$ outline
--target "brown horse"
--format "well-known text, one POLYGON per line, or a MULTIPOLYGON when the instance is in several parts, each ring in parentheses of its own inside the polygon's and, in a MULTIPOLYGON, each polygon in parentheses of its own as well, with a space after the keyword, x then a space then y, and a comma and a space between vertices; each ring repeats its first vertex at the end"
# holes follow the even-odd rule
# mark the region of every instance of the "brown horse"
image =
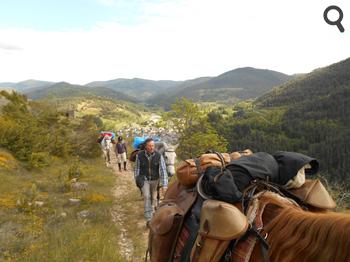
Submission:
MULTIPOLYGON (((327 261, 350 261, 350 214, 330 212, 326 211, 317 213, 306 211, 290 203, 276 199, 264 199, 270 203, 266 205, 262 219, 264 223, 263 231, 267 234, 267 240, 270 246, 269 252, 270 260, 287 262, 296 261, 316 261, 320 262, 327 261)), ((262 252, 258 243, 254 248, 250 261, 263 261, 262 252)))

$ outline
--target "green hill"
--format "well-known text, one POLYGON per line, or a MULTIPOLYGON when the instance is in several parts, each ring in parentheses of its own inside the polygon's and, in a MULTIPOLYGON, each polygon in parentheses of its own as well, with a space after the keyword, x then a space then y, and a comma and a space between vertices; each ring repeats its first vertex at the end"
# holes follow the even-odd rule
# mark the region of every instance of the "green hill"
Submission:
POLYGON ((74 85, 65 82, 61 82, 48 86, 35 88, 23 92, 28 98, 41 101, 56 108, 61 112, 67 112, 73 109, 78 117, 82 117, 86 115, 92 115, 102 120, 103 124, 106 129, 116 130, 133 123, 136 125, 146 120, 151 115, 144 106, 137 104, 138 101, 132 97, 105 87, 93 87, 74 85))
POLYGON ((110 99, 103 97, 91 97, 84 96, 80 97, 75 97, 56 99, 46 99, 41 101, 55 105, 59 111, 75 110, 77 117, 82 117, 86 115, 92 115, 102 120, 105 129, 118 130, 126 126, 137 125, 149 119, 151 114, 144 106, 129 102, 118 100, 110 99))
POLYGON ((91 97, 96 96, 133 102, 137 102, 137 99, 134 98, 122 93, 113 90, 105 87, 90 87, 78 85, 73 85, 65 82, 62 82, 51 85, 37 88, 22 92, 27 96, 32 99, 53 98, 81 97, 91 97))
POLYGON ((28 80, 22 81, 17 83, 7 82, 0 83, 0 88, 13 89, 19 92, 21 92, 42 87, 48 86, 54 84, 54 82, 43 81, 39 80, 30 79, 28 80))
POLYGON ((325 98, 342 90, 348 89, 350 85, 350 58, 329 66, 315 70, 309 74, 302 75, 289 82, 285 83, 258 99, 258 103, 264 106, 283 106, 296 104, 300 104, 305 102, 309 103, 320 99, 321 98, 325 99, 325 98))
POLYGON ((176 98, 185 97, 194 101, 224 101, 229 103, 244 99, 255 98, 265 93, 275 87, 291 79, 293 77, 275 71, 259 69, 248 67, 243 68, 239 68, 222 74, 216 77, 202 78, 199 80, 206 80, 195 83, 189 83, 183 88, 176 88, 176 90, 170 93, 166 92, 151 100, 150 101, 159 105, 170 104, 174 102, 176 98))
POLYGON ((200 77, 202 78, 198 78, 184 81, 180 84, 174 87, 168 88, 162 92, 151 97, 147 100, 147 104, 160 106, 168 110, 173 103, 174 103, 181 93, 185 92, 186 89, 192 86, 200 84, 205 82, 211 79, 211 77, 200 77))

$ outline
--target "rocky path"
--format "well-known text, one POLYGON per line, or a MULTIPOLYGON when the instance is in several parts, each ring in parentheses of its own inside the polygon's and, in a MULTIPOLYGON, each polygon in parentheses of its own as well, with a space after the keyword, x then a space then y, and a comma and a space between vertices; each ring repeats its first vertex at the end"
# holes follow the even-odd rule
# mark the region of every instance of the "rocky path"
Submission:
POLYGON ((138 189, 135 185, 133 177, 132 167, 128 162, 127 171, 119 171, 116 157, 113 152, 111 155, 111 164, 108 166, 113 169, 116 176, 115 185, 113 188, 114 202, 113 208, 111 212, 113 220, 117 225, 119 231, 118 242, 119 252, 124 261, 144 261, 147 244, 148 231, 145 226, 145 222, 143 218, 143 202, 138 189))

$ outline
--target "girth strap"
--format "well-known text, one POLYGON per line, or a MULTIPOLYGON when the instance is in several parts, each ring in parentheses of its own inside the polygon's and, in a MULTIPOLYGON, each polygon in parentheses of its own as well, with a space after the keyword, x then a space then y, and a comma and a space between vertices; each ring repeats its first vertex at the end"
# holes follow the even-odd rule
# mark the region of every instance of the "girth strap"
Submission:
POLYGON ((187 225, 190 233, 185 245, 181 253, 180 258, 180 262, 188 262, 190 261, 191 251, 196 239, 198 231, 199 231, 200 223, 200 214, 204 200, 199 194, 195 203, 191 211, 191 213, 186 222, 187 225))

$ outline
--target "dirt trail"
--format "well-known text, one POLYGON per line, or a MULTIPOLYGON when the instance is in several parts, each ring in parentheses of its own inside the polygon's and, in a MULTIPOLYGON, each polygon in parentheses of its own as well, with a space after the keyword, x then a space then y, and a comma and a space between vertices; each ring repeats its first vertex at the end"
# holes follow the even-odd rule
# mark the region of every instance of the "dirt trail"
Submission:
POLYGON ((111 154, 111 164, 108 166, 113 169, 116 176, 115 185, 113 188, 114 204, 111 212, 113 220, 116 223, 119 230, 118 243, 121 257, 126 261, 144 261, 147 243, 148 231, 145 226, 145 222, 143 218, 143 201, 133 179, 132 165, 128 163, 127 167, 127 171, 120 172, 118 166, 116 157, 113 151, 111 154))

